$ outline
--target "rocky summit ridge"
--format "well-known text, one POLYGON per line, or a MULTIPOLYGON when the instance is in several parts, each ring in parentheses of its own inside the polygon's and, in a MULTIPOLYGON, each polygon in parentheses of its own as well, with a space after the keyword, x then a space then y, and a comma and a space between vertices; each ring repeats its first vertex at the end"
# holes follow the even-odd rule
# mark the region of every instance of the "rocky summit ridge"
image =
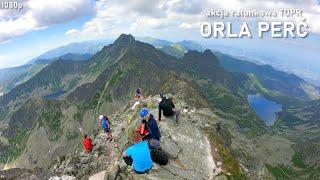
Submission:
MULTIPOLYGON (((140 120, 138 113, 141 107, 146 106, 151 109, 151 114, 157 116, 158 112, 157 105, 159 96, 155 96, 144 99, 130 101, 120 114, 116 114, 110 118, 112 121, 112 129, 114 141, 108 141, 105 134, 96 129, 91 137, 94 145, 92 153, 87 153, 80 149, 72 153, 58 157, 55 164, 45 173, 35 173, 38 171, 27 171, 23 173, 19 172, 14 176, 10 175, 16 179, 23 179, 27 178, 40 179, 47 178, 52 180, 61 179, 163 179, 213 179, 219 176, 219 178, 226 178, 230 173, 226 171, 222 162, 218 151, 214 144, 211 142, 209 134, 215 132, 214 125, 218 120, 211 110, 206 108, 197 108, 190 106, 180 99, 176 105, 183 108, 180 118, 179 125, 175 125, 173 119, 164 117, 159 124, 160 131, 162 136, 161 141, 161 147, 167 154, 169 158, 169 163, 163 167, 154 163, 152 170, 147 174, 140 175, 133 172, 132 168, 126 165, 121 156, 122 151, 128 147, 133 142, 130 142, 128 132, 139 124, 140 120)), ((11 176, 7 175, 8 179, 11 176)))
POLYGON ((107 141, 106 135, 102 133, 98 133, 94 136, 93 143, 95 145, 91 153, 86 153, 83 151, 68 155, 59 160, 58 164, 54 165, 51 169, 52 174, 58 174, 50 179, 56 179, 59 177, 74 177, 77 179, 142 179, 212 179, 222 172, 221 166, 222 162, 218 162, 213 158, 219 156, 217 150, 209 140, 206 132, 211 130, 217 120, 209 109, 197 109, 187 105, 185 102, 179 102, 178 106, 187 107, 182 113, 180 120, 179 125, 175 125, 173 120, 169 118, 165 118, 158 124, 162 135, 161 142, 161 147, 168 155, 170 159, 168 165, 162 166, 155 164, 152 169, 148 174, 140 175, 133 172, 132 168, 126 165, 121 156, 122 151, 131 143, 128 136, 128 131, 138 125, 140 121, 138 114, 140 108, 147 105, 151 110, 151 114, 157 116, 158 110, 157 111, 158 96, 148 97, 148 98, 130 102, 123 112, 112 117, 112 127, 113 135, 115 140, 111 142, 107 141))

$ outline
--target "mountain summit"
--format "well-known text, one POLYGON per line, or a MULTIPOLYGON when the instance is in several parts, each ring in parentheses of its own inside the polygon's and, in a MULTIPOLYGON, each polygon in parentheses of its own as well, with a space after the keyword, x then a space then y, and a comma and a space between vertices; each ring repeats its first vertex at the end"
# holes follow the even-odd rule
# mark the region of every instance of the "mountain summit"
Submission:
POLYGON ((130 44, 134 44, 136 40, 135 39, 131 34, 121 34, 114 42, 113 44, 117 46, 121 46, 130 44))

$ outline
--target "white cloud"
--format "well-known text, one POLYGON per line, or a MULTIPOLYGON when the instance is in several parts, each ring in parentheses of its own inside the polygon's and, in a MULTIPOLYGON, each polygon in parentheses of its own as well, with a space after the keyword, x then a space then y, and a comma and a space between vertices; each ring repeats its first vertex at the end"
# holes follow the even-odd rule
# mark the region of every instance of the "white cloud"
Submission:
MULTIPOLYGON (((23 4, 23 8, 19 10, 11 9, 1 9, 0 12, 0 22, 5 21, 11 19, 16 19, 25 14, 29 9, 27 2, 27 0, 17 0, 13 1, 15 2, 23 4)), ((8 0, 0 0, 0 2, 8 2, 8 0)))
MULTIPOLYGON (((200 23, 206 19, 204 12, 208 9, 223 9, 228 10, 251 9, 267 10, 281 8, 302 8, 307 18, 307 22, 310 26, 310 30, 314 32, 320 33, 319 17, 319 5, 311 0, 269 0, 265 1, 255 0, 246 1, 240 0, 227 0, 219 1, 205 0, 201 1, 195 0, 157 0, 159 1, 141 0, 130 1, 124 0, 102 0, 97 3, 97 13, 95 17, 89 21, 77 32, 77 36, 83 38, 104 38, 117 35, 121 33, 132 33, 136 35, 150 35, 167 31, 167 34, 179 33, 178 29, 183 30, 198 29, 200 23)), ((257 19, 250 19, 248 21, 256 21, 257 19)), ((299 19, 294 19, 294 21, 302 21, 299 19)), ((240 19, 234 19, 230 21, 239 20, 240 19)))
POLYGON ((92 15, 95 11, 95 4, 94 0, 54 0, 56 1, 48 0, 20 0, 19 2, 23 3, 24 6, 22 10, 20 11, 14 9, 10 10, 5 10, 0 13, 0 42, 6 41, 12 38, 23 35, 31 31, 46 28, 52 25, 56 24, 70 21, 78 17, 89 15, 92 15))
POLYGON ((130 0, 132 1, 124 0, 117 0, 117 4, 122 5, 122 7, 125 11, 129 12, 127 11, 135 12, 142 16, 149 16, 159 18, 166 16, 166 13, 167 7, 165 4, 166 1, 164 0, 130 0))
MULTIPOLYGON (((200 17, 192 10, 188 10, 191 14, 185 14, 185 12, 180 11, 179 7, 180 0, 161 0, 157 1, 143 0, 130 1, 120 0, 102 0, 97 3, 97 11, 96 16, 85 24, 78 33, 78 37, 83 39, 98 38, 104 38, 112 36, 116 36, 122 33, 132 33, 142 35, 149 32, 157 32, 164 31, 170 27, 177 27, 184 22, 196 21, 200 17)), ((185 1, 181 1, 181 3, 185 3, 185 1)))
POLYGON ((32 13, 33 17, 37 22, 39 26, 45 26, 60 23, 69 21, 81 16, 91 15, 94 11, 94 7, 95 3, 93 1, 89 0, 53 0, 55 1, 49 0, 46 1, 42 0, 32 0, 28 2, 28 4, 32 13))
MULTIPOLYGON (((256 0, 245 1, 241 0, 235 0, 213 1, 207 0, 206 10, 210 9, 225 10, 253 10, 251 9, 264 10, 290 9, 301 9, 303 12, 303 16, 306 17, 306 22, 309 26, 310 32, 320 34, 319 19, 320 21, 320 7, 315 0, 268 0, 264 1, 256 0)), ((277 18, 264 18, 263 20, 269 21, 273 20, 282 21, 287 21, 300 22, 304 19, 300 18, 291 18, 293 17, 285 18, 279 17, 277 18)), ((249 22, 253 22, 259 20, 259 17, 254 19, 245 19, 249 22)), ((232 20, 237 20, 236 18, 232 20)))
POLYGON ((179 28, 186 29, 190 29, 194 28, 197 23, 193 24, 184 22, 180 24, 179 27, 179 28))
POLYGON ((32 14, 30 12, 28 13, 27 13, 21 17, 15 20, 11 20, 3 22, 0 22, 0 42, 6 41, 14 37, 22 35, 27 32, 31 30, 36 28, 36 21, 32 18, 32 14))
POLYGON ((71 36, 76 36, 79 32, 79 30, 75 29, 71 29, 69 30, 64 34, 71 36))
POLYGON ((205 3, 198 2, 200 1, 198 0, 178 0, 180 1, 175 1, 171 3, 170 8, 171 11, 176 12, 182 13, 185 14, 199 14, 203 11, 205 3))
MULTIPOLYGON (((197 29, 200 22, 204 21, 206 17, 203 12, 208 9, 224 9, 228 10, 247 9, 264 9, 287 8, 302 8, 312 32, 320 33, 319 21, 320 8, 316 1, 312 0, 268 0, 264 1, 258 0, 225 0, 221 1, 203 0, 129 0, 54 0, 17 0, 24 3, 24 7, 20 12, 9 10, 0 11, 0 42, 6 41, 18 36, 23 35, 31 31, 46 28, 52 25, 69 21, 81 16, 91 15, 96 14, 93 18, 84 24, 82 28, 77 29, 71 28, 65 34, 70 36, 85 39, 89 39, 104 38, 117 35, 121 33, 135 33, 141 35, 149 32, 160 33, 166 30, 178 29, 176 33, 180 30, 184 30, 197 29)), ((299 19, 294 20, 299 22, 299 19)))

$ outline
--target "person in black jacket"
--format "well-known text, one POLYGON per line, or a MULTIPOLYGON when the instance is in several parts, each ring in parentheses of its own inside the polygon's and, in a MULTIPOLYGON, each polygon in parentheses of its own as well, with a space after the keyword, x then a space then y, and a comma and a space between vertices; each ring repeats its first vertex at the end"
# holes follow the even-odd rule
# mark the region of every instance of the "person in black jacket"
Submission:
POLYGON ((180 110, 176 109, 175 110, 175 106, 172 100, 172 97, 174 97, 170 94, 166 95, 166 97, 161 94, 160 93, 161 100, 158 107, 159 108, 159 112, 158 121, 162 121, 161 120, 162 111, 165 117, 170 117, 175 116, 176 125, 178 125, 179 120, 180 110))

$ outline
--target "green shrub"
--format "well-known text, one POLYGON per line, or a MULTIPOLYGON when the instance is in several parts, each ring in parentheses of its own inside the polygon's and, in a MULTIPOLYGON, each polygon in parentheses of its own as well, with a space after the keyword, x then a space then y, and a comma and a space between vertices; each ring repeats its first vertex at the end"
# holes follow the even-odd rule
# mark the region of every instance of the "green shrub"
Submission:
POLYGON ((42 110, 40 115, 40 119, 46 128, 46 129, 49 133, 49 140, 56 141, 54 140, 58 140, 62 133, 62 129, 60 120, 63 116, 60 102, 49 100, 48 99, 45 103, 45 107, 42 110))
POLYGON ((283 165, 278 165, 273 167, 273 166, 267 164, 266 166, 269 172, 279 180, 282 180, 293 179, 294 175, 294 172, 292 168, 291 167, 287 167, 283 165))
POLYGON ((303 159, 302 154, 299 152, 295 152, 293 156, 292 155, 292 160, 291 160, 294 165, 295 166, 301 168, 305 168, 307 167, 304 162, 303 159))
POLYGON ((5 156, 5 158, 10 158, 10 161, 12 161, 19 157, 24 150, 26 146, 29 136, 28 130, 20 128, 18 129, 17 130, 17 134, 8 138, 9 146, 9 150, 5 156))
POLYGON ((124 71, 123 71, 120 69, 118 69, 116 73, 110 78, 109 85, 111 85, 112 86, 117 84, 123 76, 124 75, 124 71))

